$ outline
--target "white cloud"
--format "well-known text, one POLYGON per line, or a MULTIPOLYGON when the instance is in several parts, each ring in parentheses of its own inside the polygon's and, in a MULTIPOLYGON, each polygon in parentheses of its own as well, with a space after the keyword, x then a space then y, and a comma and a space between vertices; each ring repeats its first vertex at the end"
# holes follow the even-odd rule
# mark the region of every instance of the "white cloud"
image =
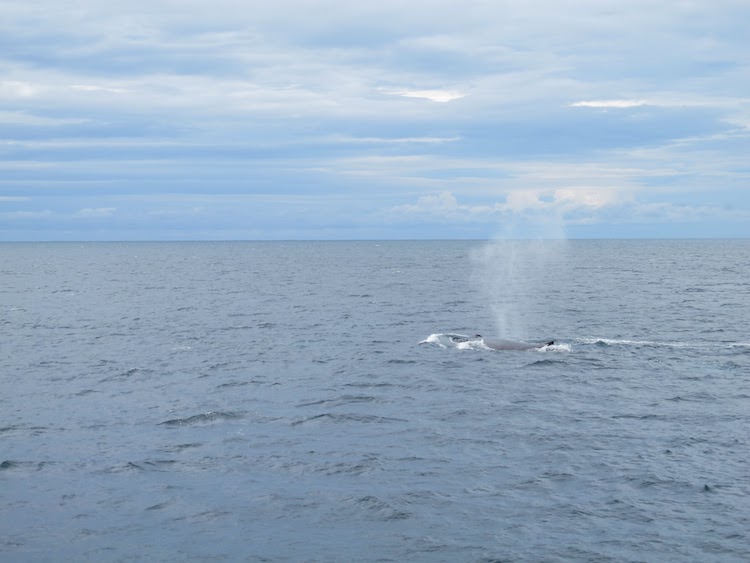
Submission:
POLYGON ((1 215, 9 219, 41 219, 51 217, 55 214, 51 210, 31 211, 25 211, 21 211, 7 212, 0 214, 1 215))
POLYGON ((519 212, 541 208, 548 204, 540 199, 541 193, 537 190, 511 190, 506 195, 506 203, 500 206, 502 209, 514 212, 519 212))
POLYGON ((71 85, 70 88, 74 90, 92 92, 124 93, 128 90, 121 88, 116 88, 100 86, 92 85, 78 84, 76 85, 71 85))
POLYGON ((0 123, 25 125, 40 126, 58 126, 85 123, 91 121, 85 118, 53 118, 34 115, 21 111, 0 111, 0 123))
POLYGON ((632 199, 632 194, 614 189, 585 187, 587 188, 572 188, 558 189, 554 191, 554 201, 564 207, 587 208, 598 209, 621 204, 632 199))
POLYGON ((490 216, 500 213, 504 210, 501 204, 487 205, 472 205, 460 204, 454 194, 448 191, 419 197, 415 204, 407 204, 394 207, 391 211, 397 215, 414 216, 424 216, 440 220, 471 221, 475 220, 484 221, 490 216))
POLYGON ((510 190, 500 194, 504 201, 478 205, 461 204, 454 194, 448 191, 420 197, 415 204, 408 204, 395 207, 391 210, 398 214, 429 216, 433 218, 469 221, 486 221, 494 217, 498 219, 502 217, 547 216, 555 218, 569 214, 579 216, 583 214, 589 217, 595 217, 597 212, 631 203, 632 199, 630 194, 605 188, 595 189, 590 188, 580 189, 568 189, 553 190, 510 190))
POLYGON ((324 141, 329 140, 334 142, 345 143, 372 144, 437 144, 461 141, 461 137, 397 137, 393 138, 373 137, 354 137, 337 135, 321 139, 324 141))
POLYGON ((632 100, 623 99, 619 100, 604 100, 582 101, 569 104, 572 107, 579 107, 602 108, 608 109, 609 108, 614 108, 618 109, 636 107, 647 105, 647 102, 643 100, 632 100))
POLYGON ((442 214, 455 212, 459 207, 456 197, 451 192, 442 192, 442 193, 420 197, 415 205, 407 205, 402 207, 403 210, 410 212, 422 212, 442 214))
POLYGON ((426 99, 435 102, 444 103, 465 97, 468 94, 455 90, 449 90, 432 89, 428 90, 404 90, 394 92, 391 94, 411 98, 426 99))
POLYGON ((103 218, 113 215, 117 208, 107 207, 103 208, 84 208, 74 213, 73 217, 78 218, 90 219, 103 218))
POLYGON ((13 98, 17 97, 24 98, 31 97, 38 93, 38 88, 28 82, 16 80, 12 80, 8 81, 0 81, 0 96, 5 96, 13 98))

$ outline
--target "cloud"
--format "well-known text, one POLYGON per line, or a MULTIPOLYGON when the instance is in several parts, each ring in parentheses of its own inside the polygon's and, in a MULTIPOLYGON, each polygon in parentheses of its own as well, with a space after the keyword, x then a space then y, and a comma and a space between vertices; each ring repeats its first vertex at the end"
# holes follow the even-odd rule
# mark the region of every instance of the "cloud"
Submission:
POLYGON ((633 194, 626 191, 602 188, 588 188, 576 189, 572 188, 556 189, 553 195, 554 201, 564 209, 569 208, 585 208, 594 210, 616 205, 620 205, 625 202, 633 200, 633 194))
POLYGON ((117 208, 107 207, 102 208, 83 208, 74 213, 73 218, 90 219, 96 219, 109 217, 113 215, 117 208))
POLYGON ((49 117, 34 115, 21 111, 0 111, 0 123, 9 124, 15 124, 35 126, 57 126, 81 124, 91 121, 85 118, 67 118, 49 117))
POLYGON ((713 205, 695 205, 677 204, 665 201, 655 202, 639 201, 631 194, 605 189, 563 189, 552 192, 536 191, 513 191, 506 194, 502 201, 481 205, 461 203, 453 193, 445 192, 420 197, 415 204, 407 204, 394 207, 388 212, 391 220, 417 220, 444 223, 453 221, 491 225, 498 228, 504 225, 526 225, 520 232, 530 235, 557 236, 558 229, 567 226, 656 223, 669 224, 698 223, 709 219, 713 220, 720 219, 733 222, 750 220, 750 211, 746 209, 739 210, 713 205))
POLYGON ((46 209, 45 210, 35 211, 22 210, 9 212, 4 212, 0 214, 7 219, 35 220, 40 219, 45 219, 53 217, 55 214, 52 210, 46 209))
POLYGON ((80 0, 75 11, 51 0, 2 4, 0 8, 0 124, 0 198, 31 197, 38 210, 49 210, 64 229, 101 234, 119 224, 118 236, 160 238, 170 213, 148 214, 148 210, 180 211, 180 233, 190 233, 191 221, 204 237, 243 230, 243 214, 271 233, 292 234, 305 223, 305 237, 317 227, 343 236, 465 234, 468 225, 479 225, 471 234, 490 236, 498 220, 556 213, 581 224, 605 226, 580 233, 607 236, 606 221, 662 221, 671 226, 688 209, 705 209, 693 216, 710 230, 724 232, 722 222, 737 216, 718 213, 728 202, 738 214, 749 208, 747 155, 750 150, 746 22, 750 17, 750 5, 728 0, 677 3, 572 1, 506 2, 426 0, 353 3, 340 0, 292 0, 248 6, 239 0, 188 1, 177 11, 172 0, 134 0, 126 10, 93 0, 80 0), (394 210, 403 230, 388 230, 373 224, 381 209, 394 210), (187 196, 200 199, 201 214, 188 213, 187 196), (315 218, 303 223, 304 209, 314 210, 315 218), (108 217, 95 226, 85 218, 108 217))
POLYGON ((647 102, 643 100, 596 100, 592 101, 581 101, 569 104, 573 107, 607 108, 606 109, 612 108, 619 109, 643 106, 647 104, 647 102))
POLYGON ((406 204, 393 207, 389 212, 397 217, 420 216, 440 221, 485 222, 495 217, 505 214, 508 210, 508 206, 502 203, 472 205, 472 204, 461 204, 453 193, 446 191, 419 197, 415 204, 406 204))
POLYGON ((444 90, 434 89, 432 90, 406 90, 393 92, 393 95, 404 96, 402 97, 425 99, 435 102, 444 103, 465 97, 468 94, 455 90, 444 90))
POLYGON ((118 93, 124 93, 128 90, 121 88, 116 88, 100 86, 79 84, 69 86, 71 89, 76 90, 90 92, 99 92, 118 93))
POLYGON ((21 98, 27 98, 33 96, 37 93, 37 88, 33 85, 27 82, 16 80, 5 81, 0 81, 0 97, 21 98))
POLYGON ((461 137, 409 137, 393 138, 371 137, 356 137, 337 135, 321 139, 323 141, 329 141, 338 143, 371 144, 436 144, 456 142, 461 140, 461 137))
POLYGON ((408 204, 396 207, 395 210, 406 213, 423 213, 435 215, 445 215, 452 214, 460 209, 456 198, 451 192, 440 192, 442 193, 428 195, 420 197, 415 204, 408 204))

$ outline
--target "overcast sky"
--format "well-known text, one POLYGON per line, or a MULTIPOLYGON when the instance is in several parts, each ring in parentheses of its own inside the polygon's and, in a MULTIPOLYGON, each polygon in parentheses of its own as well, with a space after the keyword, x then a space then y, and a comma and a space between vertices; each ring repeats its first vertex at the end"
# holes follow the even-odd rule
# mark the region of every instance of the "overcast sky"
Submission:
POLYGON ((358 2, 339 0, 132 0, 126 3, 89 0, 0 0, 0 240, 311 239, 548 237, 750 237, 750 4, 747 0, 617 1, 385 0, 358 2))

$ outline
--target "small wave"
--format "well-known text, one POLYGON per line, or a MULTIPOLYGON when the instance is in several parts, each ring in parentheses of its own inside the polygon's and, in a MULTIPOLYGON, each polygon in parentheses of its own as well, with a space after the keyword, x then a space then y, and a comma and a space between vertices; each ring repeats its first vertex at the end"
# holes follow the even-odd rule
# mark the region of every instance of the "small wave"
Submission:
POLYGON ((146 469, 159 470, 164 470, 169 468, 174 465, 180 463, 176 460, 170 459, 156 459, 154 460, 145 460, 143 463, 146 469))
POLYGON ((196 443, 189 443, 179 444, 162 448, 162 451, 172 453, 176 453, 181 452, 188 449, 198 448, 202 446, 202 443, 194 442, 196 443))
MULTIPOLYGON (((715 349, 719 348, 728 349, 737 349, 741 351, 750 351, 750 343, 744 342, 710 341, 665 341, 609 338, 593 338, 583 337, 575 339, 579 343, 602 347, 617 346, 627 346, 653 348, 692 349, 715 349)), ((722 331, 711 331, 714 332, 724 332, 722 331)))
POLYGON ((176 460, 144 460, 136 463, 131 461, 108 467, 99 471, 99 473, 110 474, 127 473, 147 471, 163 471, 175 464, 180 463, 176 460))
POLYGON ((680 348, 685 348, 694 346, 695 345, 687 342, 673 342, 665 341, 663 342, 657 341, 623 339, 599 338, 578 338, 577 341, 583 344, 591 344, 599 346, 634 346, 657 347, 680 348))
POLYGON ((231 387, 236 387, 249 385, 253 382, 249 381, 231 381, 229 382, 220 384, 215 388, 219 389, 231 387))
POLYGON ((28 461, 4 460, 6 461, 0 462, 0 471, 22 470, 33 471, 40 471, 46 466, 55 464, 57 462, 40 461, 42 462, 28 461))
POLYGON ((396 383, 388 382, 355 382, 344 384, 345 387, 364 388, 402 388, 407 386, 405 385, 396 383))
POLYGON ((353 462, 342 462, 331 464, 327 464, 315 470, 319 472, 328 475, 357 475, 355 476, 370 474, 382 470, 382 463, 376 458, 366 458, 353 462))
POLYGON ((205 424, 223 420, 229 420, 241 418, 241 415, 231 412, 211 412, 195 415, 189 417, 172 419, 159 423, 160 425, 171 426, 183 426, 199 424, 205 424))
POLYGON ((564 362, 560 360, 545 359, 541 359, 530 363, 524 366, 526 368, 530 368, 543 367, 552 365, 556 365, 564 363, 564 362))
POLYGON ((165 508, 171 504, 170 500, 165 502, 159 503, 145 508, 144 510, 149 511, 160 510, 165 508))
POLYGON ((370 495, 359 497, 353 497, 349 499, 349 503, 358 511, 362 511, 366 517, 382 521, 390 521, 409 519, 412 515, 407 511, 396 509, 387 502, 382 500, 377 497, 370 495))
POLYGON ((0 427, 0 434, 13 432, 17 431, 30 432, 32 436, 37 436, 51 429, 47 427, 39 426, 31 426, 11 425, 13 426, 0 427))
POLYGON ((333 399, 324 399, 316 401, 302 403, 298 405, 298 407, 317 406, 325 405, 330 406, 338 406, 353 403, 366 403, 379 401, 380 399, 376 397, 367 395, 343 395, 333 399))
POLYGON ((612 415, 611 418, 614 419, 631 419, 644 420, 659 419, 663 419, 664 417, 660 415, 654 414, 645 414, 641 415, 635 414, 621 414, 617 415, 612 415))
POLYGON ((142 471, 145 469, 140 465, 133 462, 127 462, 124 464, 118 465, 107 468, 104 472, 107 473, 115 473, 137 471, 142 471))
POLYGON ((230 516, 231 512, 224 510, 214 509, 216 510, 211 510, 203 511, 198 513, 175 517, 174 522, 186 521, 192 523, 204 523, 230 516))
POLYGON ((703 392, 694 393, 679 395, 665 399, 666 401, 678 403, 679 402, 699 402, 703 403, 708 402, 712 402, 717 400, 716 396, 709 393, 703 392))
POLYGON ((134 367, 127 370, 104 378, 100 380, 100 383, 130 378, 136 375, 141 374, 146 374, 153 373, 153 370, 138 367, 134 367))
POLYGON ((406 422, 406 420, 397 418, 383 417, 372 415, 343 414, 325 413, 316 415, 297 420, 291 423, 292 427, 316 421, 327 420, 338 423, 356 422, 365 423, 381 423, 406 422))

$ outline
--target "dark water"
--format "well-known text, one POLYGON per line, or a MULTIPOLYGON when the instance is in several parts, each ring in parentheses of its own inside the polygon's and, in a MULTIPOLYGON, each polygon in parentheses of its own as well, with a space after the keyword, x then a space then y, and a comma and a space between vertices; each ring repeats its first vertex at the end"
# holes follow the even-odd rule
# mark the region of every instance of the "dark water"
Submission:
POLYGON ((241 560, 249 561, 748 561, 750 550, 750 241, 577 241, 562 243, 398 242, 0 244, 0 559, 7 561, 241 560), (553 347, 531 351, 498 351, 446 341, 439 333, 477 334, 555 342, 553 347))

